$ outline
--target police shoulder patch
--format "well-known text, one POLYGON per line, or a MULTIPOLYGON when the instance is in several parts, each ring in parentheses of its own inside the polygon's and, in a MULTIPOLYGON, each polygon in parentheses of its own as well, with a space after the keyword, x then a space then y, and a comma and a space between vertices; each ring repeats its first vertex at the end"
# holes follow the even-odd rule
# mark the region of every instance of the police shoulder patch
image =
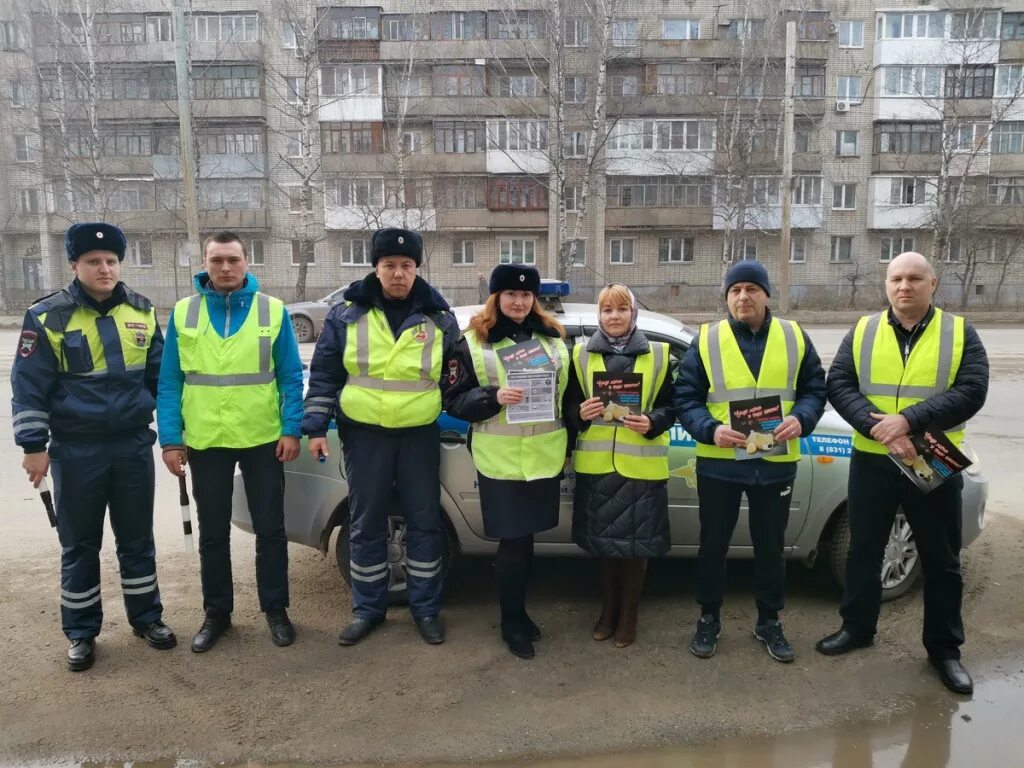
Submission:
POLYGON ((450 385, 454 385, 459 378, 460 366, 460 362, 456 359, 451 359, 448 363, 448 369, 447 380, 450 385))
POLYGON ((23 330, 19 340, 18 351, 18 355, 23 358, 27 358, 32 355, 37 347, 38 341, 38 334, 30 330, 23 330))

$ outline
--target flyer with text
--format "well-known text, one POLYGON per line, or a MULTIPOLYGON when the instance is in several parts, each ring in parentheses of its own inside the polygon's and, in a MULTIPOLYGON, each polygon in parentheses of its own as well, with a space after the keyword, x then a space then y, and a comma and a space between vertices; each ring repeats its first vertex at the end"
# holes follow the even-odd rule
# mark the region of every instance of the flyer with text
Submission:
POLYGON ((930 492, 952 477, 973 464, 957 447, 953 445, 941 430, 929 428, 919 433, 912 433, 908 435, 915 448, 917 455, 912 459, 900 457, 890 453, 890 457, 905 475, 912 482, 924 493, 930 492))
POLYGON ((729 402, 730 427, 748 437, 745 446, 735 448, 735 457, 738 461, 789 454, 789 442, 777 442, 772 434, 784 418, 780 395, 773 395, 729 402))
POLYGON ((596 422, 614 426, 621 425, 627 415, 642 415, 642 399, 643 375, 639 373, 594 371, 592 375, 592 395, 600 398, 604 408, 602 417, 596 422))

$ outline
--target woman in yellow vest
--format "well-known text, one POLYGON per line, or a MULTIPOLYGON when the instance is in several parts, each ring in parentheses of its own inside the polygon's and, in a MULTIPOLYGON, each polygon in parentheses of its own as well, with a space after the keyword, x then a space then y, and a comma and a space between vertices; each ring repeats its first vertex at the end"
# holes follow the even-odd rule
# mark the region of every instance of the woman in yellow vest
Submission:
POLYGON ((485 535, 500 540, 495 565, 501 611, 501 635, 511 652, 522 659, 534 658, 534 643, 542 634, 525 610, 525 597, 532 563, 534 534, 557 526, 559 517, 560 487, 569 441, 562 418, 563 402, 571 368, 563 326, 538 305, 540 277, 536 268, 520 265, 500 265, 490 274, 490 294, 482 310, 474 316, 460 344, 458 365, 450 366, 450 376, 456 379, 446 392, 445 404, 449 415, 472 422, 468 443, 477 472, 485 535), (516 379, 528 373, 532 384, 516 379), (534 396, 525 398, 527 385, 534 396))
POLYGON ((603 609, 592 633, 595 640, 603 641, 614 635, 616 647, 626 647, 635 640, 640 596, 648 559, 666 554, 671 546, 667 495, 669 432, 675 420, 668 344, 649 341, 637 327, 637 301, 626 285, 610 284, 599 294, 599 329, 586 343, 573 349, 574 376, 568 399, 567 416, 579 432, 574 457, 576 478, 572 539, 585 551, 600 558, 603 609), (631 391, 621 397, 623 409, 636 400, 628 414, 605 404, 595 392, 595 382, 611 381, 623 374, 622 381, 631 391))

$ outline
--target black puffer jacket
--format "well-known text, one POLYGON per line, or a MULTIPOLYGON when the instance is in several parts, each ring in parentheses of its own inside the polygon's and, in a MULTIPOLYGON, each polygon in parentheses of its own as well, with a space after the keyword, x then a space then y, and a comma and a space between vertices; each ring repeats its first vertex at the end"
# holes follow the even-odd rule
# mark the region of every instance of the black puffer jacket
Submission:
MULTIPOLYGON (((601 475, 576 473, 572 534, 574 542, 592 556, 650 558, 666 554, 671 546, 671 539, 668 514, 667 481, 630 480, 614 472, 601 475)), ((643 333, 637 329, 623 353, 615 353, 599 333, 588 341, 588 351, 603 353, 606 370, 613 372, 632 371, 636 356, 648 352, 649 344, 643 333)), ((676 419, 673 403, 673 371, 670 370, 662 386, 656 395, 653 410, 647 414, 653 425, 645 437, 652 439, 661 435, 672 427, 676 419)), ((566 394, 566 421, 581 433, 591 425, 579 417, 579 405, 586 397, 575 375, 566 394)))

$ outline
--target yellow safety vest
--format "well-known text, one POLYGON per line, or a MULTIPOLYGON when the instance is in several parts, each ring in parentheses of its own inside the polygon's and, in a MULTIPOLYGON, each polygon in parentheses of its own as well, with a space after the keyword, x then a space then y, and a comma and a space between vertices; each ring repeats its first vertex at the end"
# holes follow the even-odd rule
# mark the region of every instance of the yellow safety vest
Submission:
MULTIPOLYGON (((51 328, 46 323, 47 312, 40 314, 39 319, 44 328, 48 342, 57 360, 60 372, 84 376, 102 376, 108 373, 108 361, 97 323, 103 316, 96 309, 78 305, 62 328, 51 328), (64 340, 77 332, 81 335, 82 344, 77 345, 84 358, 72 361, 67 359, 67 351, 63 344, 64 340)), ((155 309, 142 310, 123 301, 109 311, 105 316, 112 318, 116 327, 125 371, 145 371, 149 351, 157 326, 155 309)))
MULTIPOLYGON (((961 363, 964 345, 964 321, 962 317, 936 309, 932 318, 911 350, 905 365, 894 328, 889 323, 886 312, 860 318, 855 329, 853 340, 853 358, 858 377, 860 392, 871 401, 879 413, 893 414, 949 389, 955 379, 961 363)), ((854 429, 853 444, 855 449, 871 453, 888 454, 887 447, 854 429)), ((944 432, 952 443, 959 447, 964 435, 964 424, 944 432)))
MULTIPOLYGON (((758 377, 756 382, 742 353, 728 320, 701 325, 699 336, 699 350, 710 387, 707 397, 707 407, 712 417, 726 425, 730 423, 729 401, 776 395, 780 396, 784 417, 790 413, 795 402, 797 379, 805 351, 804 335, 796 322, 773 317, 769 324, 767 341, 758 377)), ((697 442, 697 457, 735 459, 735 449, 697 442)), ((800 440, 796 438, 789 441, 788 455, 764 457, 769 462, 794 462, 800 460, 800 440)))
POLYGON ((347 374, 346 382, 339 394, 339 408, 350 421, 390 428, 402 428, 426 425, 436 420, 442 409, 439 381, 443 362, 443 331, 429 318, 404 330, 396 340, 384 312, 377 308, 372 308, 347 327, 343 364, 347 374))
POLYGON ((206 297, 198 294, 181 300, 175 305, 174 316, 181 370, 185 374, 181 407, 186 445, 197 450, 212 448, 248 448, 280 440, 282 432, 281 402, 276 380, 272 349, 282 327, 283 303, 278 299, 257 292, 246 318, 236 333, 224 339, 211 325, 206 297))
MULTIPOLYGON (((624 477, 641 480, 667 480, 669 475, 668 455, 671 435, 667 431, 651 440, 619 424, 595 420, 579 437, 574 454, 574 467, 576 472, 591 474, 604 474, 615 472, 624 477)), ((653 409, 656 396, 664 384, 668 369, 668 344, 651 341, 649 351, 635 358, 633 372, 642 375, 642 411, 649 412, 653 409)), ((604 354, 588 352, 585 343, 580 343, 573 350, 574 365, 578 379, 587 398, 592 396, 592 373, 605 371, 604 354)))
MULTIPOLYGON (((567 435, 561 412, 562 399, 568 383, 569 355, 563 339, 534 334, 533 338, 539 341, 557 368, 557 392, 555 401, 556 417, 554 421, 529 424, 508 424, 505 406, 495 416, 473 425, 471 451, 475 466, 482 475, 494 479, 526 481, 555 477, 561 472, 566 459, 567 435)), ((471 353, 475 373, 480 386, 507 386, 507 374, 497 354, 501 349, 517 343, 507 338, 493 344, 479 342, 476 333, 471 331, 465 337, 471 353)))

